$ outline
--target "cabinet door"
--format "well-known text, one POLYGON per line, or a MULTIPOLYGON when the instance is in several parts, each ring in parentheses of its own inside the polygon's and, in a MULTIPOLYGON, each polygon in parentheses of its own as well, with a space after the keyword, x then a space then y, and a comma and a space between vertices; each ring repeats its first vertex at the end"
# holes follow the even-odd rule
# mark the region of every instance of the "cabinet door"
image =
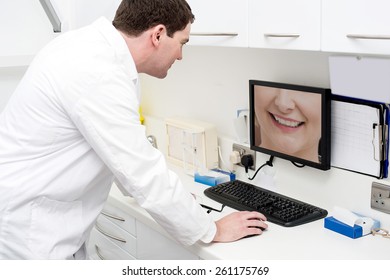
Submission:
POLYGON ((390 1, 386 0, 327 0, 322 2, 322 17, 323 21, 322 28, 322 50, 327 51, 379 54, 390 54, 390 18, 389 14, 390 8, 390 1))
POLYGON ((181 259, 192 260, 199 259, 198 256, 192 253, 185 248, 162 234, 147 226, 137 220, 137 259, 146 260, 170 260, 181 259))
POLYGON ((226 46, 236 46, 247 47, 248 43, 247 26, 247 0, 187 0, 195 16, 195 22, 193 23, 191 28, 190 45, 226 46))
POLYGON ((320 13, 320 0, 249 0, 249 21, 248 25, 249 35, 249 47, 282 49, 315 50, 320 50, 320 26, 321 22, 320 13))
POLYGON ((106 203, 101 213, 101 215, 102 215, 113 223, 117 225, 131 234, 131 235, 136 236, 136 223, 135 218, 131 216, 124 211, 122 210, 110 203, 106 203))
POLYGON ((97 220, 95 227, 100 233, 110 240, 110 241, 123 250, 134 256, 136 255, 137 248, 136 243, 136 238, 130 234, 122 228, 117 226, 114 224, 104 216, 100 215, 97 220))
POLYGON ((56 35, 53 31, 53 27, 44 11, 44 10, 39 1, 23 0, 1 0, 0 17, 0 36, 1 40, 0 49, 0 64, 4 64, 1 60, 7 60, 12 65, 10 58, 14 58, 19 61, 21 57, 29 57, 28 60, 34 55, 56 35))
POLYGON ((87 252, 89 259, 98 260, 124 260, 129 259, 134 260, 135 258, 134 256, 123 250, 116 245, 108 238, 101 233, 94 227, 89 238, 87 245, 87 252))

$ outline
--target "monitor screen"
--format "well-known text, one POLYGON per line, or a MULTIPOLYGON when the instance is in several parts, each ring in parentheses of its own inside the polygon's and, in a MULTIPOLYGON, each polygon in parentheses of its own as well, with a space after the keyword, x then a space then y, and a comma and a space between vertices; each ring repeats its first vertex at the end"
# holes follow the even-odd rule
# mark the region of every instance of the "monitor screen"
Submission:
POLYGON ((309 166, 324 170, 330 169, 330 89, 255 80, 249 80, 250 122, 250 145, 253 150, 288 160, 299 166, 309 166))

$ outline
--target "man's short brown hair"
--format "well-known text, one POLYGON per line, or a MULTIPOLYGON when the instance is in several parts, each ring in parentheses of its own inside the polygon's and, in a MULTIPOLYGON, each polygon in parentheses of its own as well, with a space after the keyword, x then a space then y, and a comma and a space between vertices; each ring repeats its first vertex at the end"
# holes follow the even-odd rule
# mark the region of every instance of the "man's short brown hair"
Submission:
POLYGON ((138 36, 145 31, 159 24, 163 24, 166 27, 168 36, 172 37, 175 32, 178 31, 184 30, 188 23, 193 23, 195 18, 186 0, 122 0, 122 1, 117 10, 112 24, 119 30, 130 36, 138 36))

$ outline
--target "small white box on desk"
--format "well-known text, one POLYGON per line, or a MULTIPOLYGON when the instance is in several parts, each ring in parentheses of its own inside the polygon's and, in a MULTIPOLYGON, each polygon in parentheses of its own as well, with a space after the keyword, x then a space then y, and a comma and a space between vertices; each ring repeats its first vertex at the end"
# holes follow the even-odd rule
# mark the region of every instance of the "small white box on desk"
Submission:
POLYGON ((192 175, 200 168, 205 169, 210 169, 217 168, 219 164, 218 157, 218 141, 216 127, 212 124, 196 120, 178 117, 174 118, 169 118, 165 119, 167 138, 167 160, 172 163, 182 166, 186 171, 192 175))

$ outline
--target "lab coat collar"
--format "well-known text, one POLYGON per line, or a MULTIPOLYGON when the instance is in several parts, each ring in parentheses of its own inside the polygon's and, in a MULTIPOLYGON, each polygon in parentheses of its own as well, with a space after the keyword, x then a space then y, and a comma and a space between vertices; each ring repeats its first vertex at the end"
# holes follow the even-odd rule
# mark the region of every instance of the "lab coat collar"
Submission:
POLYGON ((109 20, 104 17, 100 17, 91 24, 102 34, 102 36, 106 39, 108 43, 115 51, 119 58, 127 68, 129 75, 129 77, 133 82, 138 90, 137 91, 137 97, 140 101, 139 87, 140 89, 139 80, 139 75, 136 68, 133 58, 127 46, 125 41, 119 32, 112 24, 109 20))

